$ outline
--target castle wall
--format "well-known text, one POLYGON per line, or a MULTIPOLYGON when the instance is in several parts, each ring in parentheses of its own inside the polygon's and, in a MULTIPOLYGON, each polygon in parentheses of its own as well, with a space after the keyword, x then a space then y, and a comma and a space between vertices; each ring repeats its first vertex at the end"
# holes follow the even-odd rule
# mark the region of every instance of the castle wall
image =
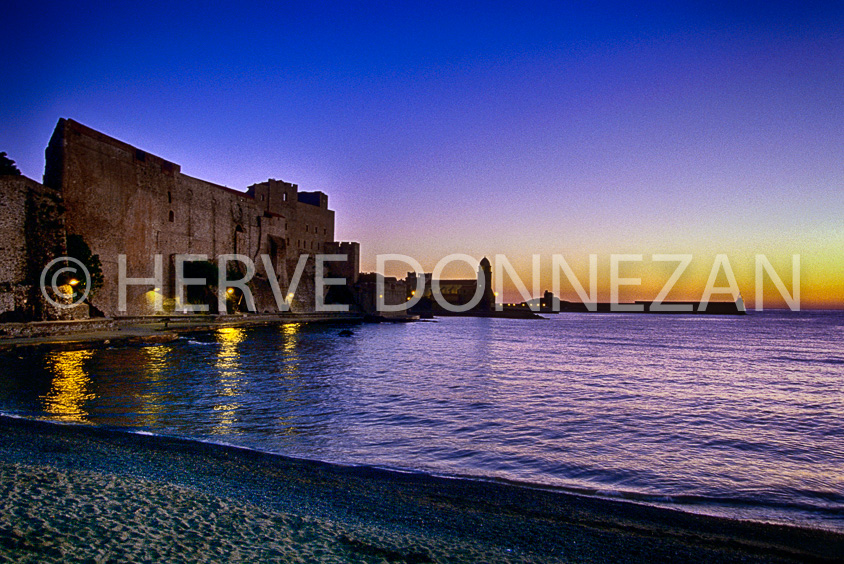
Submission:
POLYGON ((296 241, 294 248, 299 252, 310 253, 325 253, 325 243, 334 241, 334 212, 327 209, 327 197, 325 207, 320 207, 311 204, 299 202, 297 220, 291 225, 290 234, 291 240, 296 241))
MULTIPOLYGON (((258 311, 275 311, 276 307, 259 254, 271 253, 278 263, 272 275, 278 277, 285 295, 300 253, 321 251, 326 242, 333 241, 334 212, 327 209, 327 199, 323 193, 324 206, 300 202, 296 185, 273 180, 250 187, 249 192, 240 192, 182 174, 180 166, 116 140, 70 120, 60 120, 47 151, 45 182, 62 192, 66 207, 67 233, 81 235, 102 262, 105 285, 92 299, 93 304, 108 315, 153 315, 154 291, 151 287, 127 286, 127 311, 118 310, 118 254, 127 254, 127 273, 130 278, 153 277, 154 255, 163 254, 164 284, 157 291, 165 295, 165 309, 178 311, 182 304, 175 302, 175 281, 174 254, 204 254, 214 261, 219 255, 230 253, 246 255, 255 262, 258 273, 252 285, 258 311)), ((300 284, 294 310, 313 310, 312 280, 308 297, 308 283, 300 284)))
POLYGON ((0 313, 13 311, 19 306, 25 303, 26 295, 25 286, 27 271, 25 228, 26 206, 27 197, 31 180, 21 176, 0 176, 0 313))
POLYGON ((0 317, 9 320, 58 319, 74 317, 83 314, 84 307, 59 309, 49 306, 40 293, 40 271, 53 259, 64 255, 66 247, 63 210, 61 194, 23 176, 0 176, 0 317))
POLYGON ((332 242, 325 244, 325 253, 343 255, 348 258, 344 261, 333 261, 327 262, 328 268, 327 276, 334 278, 345 278, 347 285, 353 285, 358 282, 360 273, 360 245, 356 242, 332 242))
POLYGON ((296 184, 270 179, 268 181, 250 186, 247 193, 270 217, 282 217, 287 221, 286 244, 299 253, 325 253, 325 244, 334 241, 334 212, 328 209, 328 196, 321 192, 299 192, 296 184))

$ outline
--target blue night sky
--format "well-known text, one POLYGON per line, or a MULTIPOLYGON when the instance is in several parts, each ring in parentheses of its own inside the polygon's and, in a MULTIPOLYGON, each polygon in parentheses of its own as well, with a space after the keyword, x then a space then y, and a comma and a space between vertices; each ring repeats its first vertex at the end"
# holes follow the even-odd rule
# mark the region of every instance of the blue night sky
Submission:
POLYGON ((266 3, 169 2, 160 4, 68 2, 54 5, 12 1, 4 6, 0 145, 26 175, 40 181, 46 144, 59 117, 67 117, 182 165, 183 173, 239 189, 271 177, 298 183, 302 190, 324 190, 337 214, 337 239, 361 241, 364 269, 374 269, 376 253, 403 253, 416 257, 428 271, 449 252, 478 257, 503 253, 527 276, 531 253, 541 254, 550 280, 550 254, 563 253, 572 265, 584 266, 588 253, 598 253, 604 271, 611 253, 644 253, 638 274, 647 279, 651 253, 693 253, 696 257, 688 291, 698 295, 716 253, 727 253, 745 296, 753 293, 753 255, 765 252, 790 286, 791 254, 801 254, 804 301, 819 305, 844 304, 844 3, 782 5, 772 2, 629 5, 573 3, 266 3))

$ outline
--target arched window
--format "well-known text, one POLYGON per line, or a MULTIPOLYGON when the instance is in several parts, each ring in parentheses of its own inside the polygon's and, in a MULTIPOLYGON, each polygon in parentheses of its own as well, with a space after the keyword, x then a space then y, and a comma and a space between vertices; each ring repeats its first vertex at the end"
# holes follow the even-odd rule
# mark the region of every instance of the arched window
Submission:
POLYGON ((174 213, 171 209, 169 212, 169 222, 174 222, 174 213))

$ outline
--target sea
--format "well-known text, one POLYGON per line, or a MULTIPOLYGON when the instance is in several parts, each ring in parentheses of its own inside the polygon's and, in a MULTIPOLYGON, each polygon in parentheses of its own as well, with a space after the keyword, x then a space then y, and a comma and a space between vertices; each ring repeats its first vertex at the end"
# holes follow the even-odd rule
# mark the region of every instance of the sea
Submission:
POLYGON ((299 458, 461 478, 496 481, 741 519, 844 531, 844 311, 766 311, 735 316, 564 313, 537 320, 458 317, 399 324, 290 324, 186 334, 173 343, 60 351, 20 351, 0 359, 0 413, 234 445, 299 458))

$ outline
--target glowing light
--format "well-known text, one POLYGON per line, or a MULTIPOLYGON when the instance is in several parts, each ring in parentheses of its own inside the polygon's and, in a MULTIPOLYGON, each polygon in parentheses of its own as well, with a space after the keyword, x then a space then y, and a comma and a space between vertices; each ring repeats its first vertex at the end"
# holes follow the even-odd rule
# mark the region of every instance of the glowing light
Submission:
POLYGON ((77 279, 72 279, 68 282, 71 286, 75 286, 79 284, 81 282, 77 279))
POLYGON ((228 288, 226 292, 230 295, 234 293, 234 288, 230 288, 232 287, 228 288))

